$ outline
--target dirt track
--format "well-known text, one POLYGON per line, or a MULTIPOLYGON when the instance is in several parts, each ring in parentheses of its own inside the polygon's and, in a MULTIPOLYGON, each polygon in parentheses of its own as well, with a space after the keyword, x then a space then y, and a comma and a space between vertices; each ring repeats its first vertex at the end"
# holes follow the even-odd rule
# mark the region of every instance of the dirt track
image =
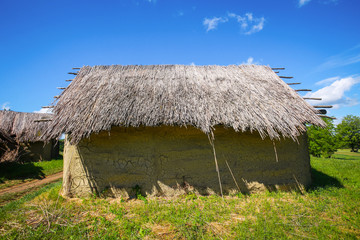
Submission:
POLYGON ((36 187, 49 183, 53 182, 63 177, 63 172, 60 172, 52 175, 50 175, 40 180, 36 180, 29 182, 17 185, 4 189, 0 190, 0 196, 5 194, 21 192, 22 191, 24 191, 30 188, 36 187))

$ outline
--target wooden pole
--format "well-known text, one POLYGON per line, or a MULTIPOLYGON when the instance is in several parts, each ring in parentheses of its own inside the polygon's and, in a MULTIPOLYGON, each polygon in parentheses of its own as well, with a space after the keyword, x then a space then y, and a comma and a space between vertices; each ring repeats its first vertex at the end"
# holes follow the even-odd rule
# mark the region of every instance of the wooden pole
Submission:
POLYGON ((70 82, 74 80, 72 79, 69 79, 67 80, 64 81, 70 82))
POLYGON ((288 79, 292 79, 294 77, 286 76, 278 76, 281 78, 288 79))
POLYGON ((315 98, 307 97, 303 97, 303 99, 308 100, 322 100, 322 98, 315 98))
POLYGON ((54 108, 54 106, 43 106, 40 108, 54 108))
POLYGON ((331 108, 334 106, 330 105, 315 105, 312 107, 317 108, 331 108))
POLYGON ((317 109, 317 114, 327 114, 327 110, 323 109, 319 109, 318 111, 317 109))
POLYGON ((57 87, 57 89, 63 90, 67 88, 65 87, 57 87))
POLYGON ((297 85, 302 83, 286 83, 289 85, 297 85))
POLYGON ((285 68, 272 68, 272 70, 285 70, 285 68))
POLYGON ((275 141, 271 141, 273 142, 273 146, 276 160, 277 163, 278 161, 278 156, 276 148, 275 141))
POLYGON ((226 164, 229 170, 236 185, 239 191, 240 192, 241 192, 240 188, 236 180, 230 167, 226 159, 225 160, 226 164))
POLYGON ((295 90, 296 92, 301 91, 313 91, 310 89, 299 89, 295 90))
POLYGON ((327 115, 318 115, 319 117, 333 119, 337 119, 335 117, 325 116, 327 115))
POLYGON ((52 119, 41 119, 37 120, 34 120, 34 122, 41 122, 52 121, 52 119))
POLYGON ((214 144, 214 137, 213 132, 211 138, 209 133, 208 135, 207 133, 209 141, 212 147, 213 151, 215 164, 218 177, 219 185, 222 198, 223 198, 223 193, 221 181, 219 169, 216 155, 214 144))
POLYGON ((78 75, 77 74, 79 73, 75 72, 68 72, 68 74, 78 75))

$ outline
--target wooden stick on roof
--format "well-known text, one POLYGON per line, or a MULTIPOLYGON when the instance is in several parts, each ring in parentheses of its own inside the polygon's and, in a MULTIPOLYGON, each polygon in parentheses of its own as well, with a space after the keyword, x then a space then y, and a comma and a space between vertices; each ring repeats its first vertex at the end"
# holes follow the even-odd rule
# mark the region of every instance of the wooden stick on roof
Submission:
POLYGON ((42 106, 42 108, 54 108, 54 106, 42 106))
POLYGON ((272 70, 285 70, 285 68, 272 68, 272 70))
POLYGON ((327 110, 323 109, 319 109, 318 111, 317 109, 317 114, 327 114, 327 110))
POLYGON ((297 85, 302 83, 286 83, 289 85, 297 85))
POLYGON ((67 88, 65 87, 57 87, 57 89, 63 90, 67 88))
POLYGON ((313 91, 310 89, 298 89, 294 91, 300 92, 298 91, 313 91))
POLYGON ((325 116, 327 115, 318 115, 319 117, 333 119, 337 119, 335 117, 325 116))
POLYGON ((312 107, 317 108, 331 108, 334 106, 330 105, 315 105, 312 107))
POLYGON ((286 76, 278 76, 281 78, 288 79, 292 79, 294 77, 286 76))
POLYGON ((77 74, 79 73, 75 72, 68 72, 68 74, 78 75, 77 74))
POLYGON ((322 98, 317 98, 307 97, 303 97, 304 100, 322 100, 322 98))
POLYGON ((34 122, 43 122, 52 121, 52 119, 40 119, 38 120, 34 120, 34 122))
POLYGON ((76 68, 72 68, 73 70, 82 69, 80 68, 74 67, 76 68))
POLYGON ((72 79, 67 79, 69 80, 64 80, 68 82, 73 81, 73 79, 72 79))

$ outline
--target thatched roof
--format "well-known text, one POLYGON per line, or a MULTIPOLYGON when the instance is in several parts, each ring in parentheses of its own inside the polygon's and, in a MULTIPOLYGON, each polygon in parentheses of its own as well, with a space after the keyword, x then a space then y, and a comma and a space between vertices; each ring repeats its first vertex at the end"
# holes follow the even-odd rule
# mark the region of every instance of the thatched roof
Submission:
POLYGON ((52 114, 33 113, 29 113, 9 111, 4 111, 0 110, 0 129, 4 132, 11 136, 16 140, 20 142, 28 142, 43 141, 42 135, 48 127, 50 121, 39 121, 37 120, 52 119, 52 114))
POLYGON ((3 150, 1 146, 2 143, 6 143, 8 142, 13 143, 15 142, 13 138, 6 132, 0 128, 0 151, 3 150))
POLYGON ((324 126, 324 122, 316 115, 316 111, 274 73, 270 67, 253 65, 209 66, 159 65, 140 66, 134 65, 126 66, 118 65, 106 66, 82 67, 76 77, 60 96, 53 111, 55 118, 47 132, 47 138, 59 137, 63 133, 68 133, 72 143, 78 143, 81 139, 103 130, 110 130, 112 126, 145 126, 172 125, 183 126, 192 125, 207 133, 211 132, 214 126, 220 124, 238 131, 257 131, 263 137, 268 136, 272 139, 277 139, 281 136, 294 138, 306 130, 304 123, 324 126))

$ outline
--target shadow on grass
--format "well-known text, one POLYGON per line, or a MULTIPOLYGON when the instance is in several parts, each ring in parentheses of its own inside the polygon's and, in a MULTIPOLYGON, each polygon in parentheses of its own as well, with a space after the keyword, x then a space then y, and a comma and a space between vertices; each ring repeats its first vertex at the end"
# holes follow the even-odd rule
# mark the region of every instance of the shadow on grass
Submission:
POLYGON ((332 159, 341 160, 346 160, 344 161, 349 160, 353 161, 356 160, 360 160, 359 157, 355 156, 343 155, 335 155, 337 156, 333 156, 332 159))
POLYGON ((330 176, 313 168, 311 168, 312 182, 311 186, 307 189, 311 190, 315 190, 313 189, 332 187, 342 188, 344 187, 338 179, 330 176))
POLYGON ((45 175, 43 172, 43 168, 38 166, 35 166, 32 162, 22 163, 11 162, 9 163, 0 163, 0 183, 2 183, 6 180, 20 180, 29 178, 33 178, 40 179, 45 177, 45 175))

